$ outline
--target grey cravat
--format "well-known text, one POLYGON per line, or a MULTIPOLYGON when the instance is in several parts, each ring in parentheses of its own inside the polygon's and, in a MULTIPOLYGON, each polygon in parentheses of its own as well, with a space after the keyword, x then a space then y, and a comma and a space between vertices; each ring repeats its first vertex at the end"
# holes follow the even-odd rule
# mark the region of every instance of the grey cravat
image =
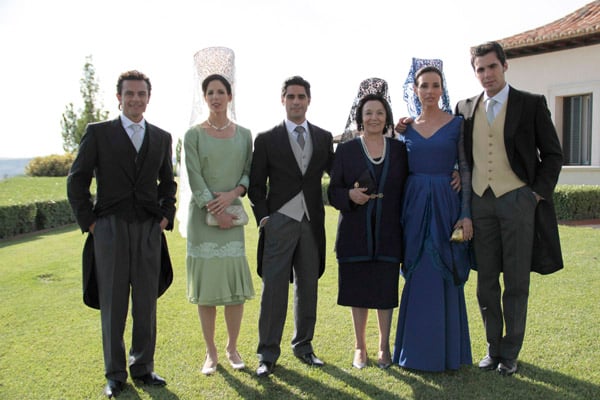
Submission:
POLYGON ((492 98, 490 98, 487 103, 486 113, 487 119, 491 126, 495 118, 494 107, 494 106, 496 102, 497 101, 492 98))
POLYGON ((133 133, 131 137, 131 140, 138 153, 142 145, 143 140, 142 133, 142 127, 138 124, 133 124, 130 126, 133 131, 133 133))
POLYGON ((304 136, 305 130, 303 126, 298 125, 294 130, 296 133, 297 131, 297 141, 301 148, 302 149, 304 149, 305 144, 305 140, 304 136))

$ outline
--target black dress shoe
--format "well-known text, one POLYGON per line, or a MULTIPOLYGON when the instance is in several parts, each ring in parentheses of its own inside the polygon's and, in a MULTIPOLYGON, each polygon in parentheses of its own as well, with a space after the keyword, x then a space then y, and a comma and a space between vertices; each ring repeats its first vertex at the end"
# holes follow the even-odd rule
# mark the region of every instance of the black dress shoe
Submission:
POLYGON ((257 376, 262 377, 268 376, 272 373, 274 366, 273 362, 263 361, 261 362, 260 362, 258 367, 256 371, 257 376))
POLYGON ((159 386, 164 386, 167 384, 165 380, 157 374, 153 372, 138 377, 134 377, 133 379, 142 383, 146 385, 159 386))
POLYGON ((108 397, 109 398, 117 397, 121 392, 124 388, 125 384, 122 382, 110 379, 109 379, 104 389, 104 395, 108 397))
POLYGON ((498 365, 497 369, 498 373, 499 373, 504 376, 509 376, 513 374, 517 371, 517 360, 515 359, 503 359, 498 365))
POLYGON ((489 355, 487 355, 480 361, 479 365, 479 369, 489 371, 497 369, 499 362, 500 361, 498 357, 493 357, 489 355))
POLYGON ((307 365, 319 367, 324 365, 323 361, 322 361, 312 352, 308 353, 307 353, 300 355, 296 355, 297 358, 307 365))

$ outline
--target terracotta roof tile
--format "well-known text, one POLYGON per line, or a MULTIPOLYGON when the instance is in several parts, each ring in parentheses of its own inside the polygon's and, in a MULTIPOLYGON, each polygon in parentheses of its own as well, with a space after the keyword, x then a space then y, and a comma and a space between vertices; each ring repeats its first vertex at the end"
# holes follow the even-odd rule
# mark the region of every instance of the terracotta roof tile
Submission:
POLYGON ((600 0, 592 2, 562 18, 548 24, 498 41, 502 45, 506 52, 508 58, 518 57, 522 56, 562 50, 600 43, 600 0))

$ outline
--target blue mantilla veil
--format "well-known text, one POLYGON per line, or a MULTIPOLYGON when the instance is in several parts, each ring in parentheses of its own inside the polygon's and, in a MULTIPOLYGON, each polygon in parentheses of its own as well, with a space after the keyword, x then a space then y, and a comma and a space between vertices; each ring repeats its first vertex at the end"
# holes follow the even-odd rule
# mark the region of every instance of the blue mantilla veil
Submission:
POLYGON ((339 141, 342 143, 352 139, 357 136, 357 131, 358 129, 355 118, 356 110, 360 101, 365 95, 372 94, 376 94, 384 97, 391 106, 391 102, 388 90, 388 84, 384 79, 374 77, 363 80, 359 86, 358 92, 352 104, 348 118, 343 132, 339 141))
MULTIPOLYGON (((228 80, 232 88, 232 100, 228 105, 228 117, 235 122, 235 56, 234 51, 226 47, 207 47, 194 54, 193 59, 193 97, 189 127, 202 123, 204 119, 208 118, 208 113, 201 87, 203 80, 211 74, 220 74, 228 80)), ((187 229, 189 209, 192 196, 186 169, 185 154, 183 143, 185 132, 182 132, 179 137, 182 141, 181 152, 181 162, 179 170, 179 180, 178 191, 179 195, 177 211, 176 217, 179 222, 179 231, 182 237, 187 237, 187 229)))
POLYGON ((412 118, 416 118, 422 111, 420 102, 414 90, 415 78, 416 72, 421 68, 427 66, 434 66, 442 72, 442 81, 444 90, 440 100, 440 108, 451 115, 453 112, 450 103, 445 76, 443 72, 443 62, 439 59, 422 59, 413 57, 411 67, 403 87, 403 98, 407 105, 409 114, 412 118))

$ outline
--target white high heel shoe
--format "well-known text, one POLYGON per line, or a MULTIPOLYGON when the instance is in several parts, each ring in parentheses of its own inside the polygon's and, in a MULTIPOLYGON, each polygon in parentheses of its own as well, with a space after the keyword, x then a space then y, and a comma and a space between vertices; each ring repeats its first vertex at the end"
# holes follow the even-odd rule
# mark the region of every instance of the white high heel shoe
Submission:
POLYGON ((363 350, 359 349, 355 349, 354 358, 352 364, 353 367, 358 369, 362 369, 366 367, 367 365, 368 357, 366 352, 365 350, 363 355, 363 350))
POLYGON ((226 356, 231 366, 234 370, 240 370, 245 368, 245 364, 242 359, 239 353, 236 350, 234 353, 230 353, 226 351, 226 356))
POLYGON ((205 361, 203 366, 201 370, 201 373, 205 375, 211 375, 216 372, 218 363, 219 362, 209 359, 208 353, 205 358, 205 361))

